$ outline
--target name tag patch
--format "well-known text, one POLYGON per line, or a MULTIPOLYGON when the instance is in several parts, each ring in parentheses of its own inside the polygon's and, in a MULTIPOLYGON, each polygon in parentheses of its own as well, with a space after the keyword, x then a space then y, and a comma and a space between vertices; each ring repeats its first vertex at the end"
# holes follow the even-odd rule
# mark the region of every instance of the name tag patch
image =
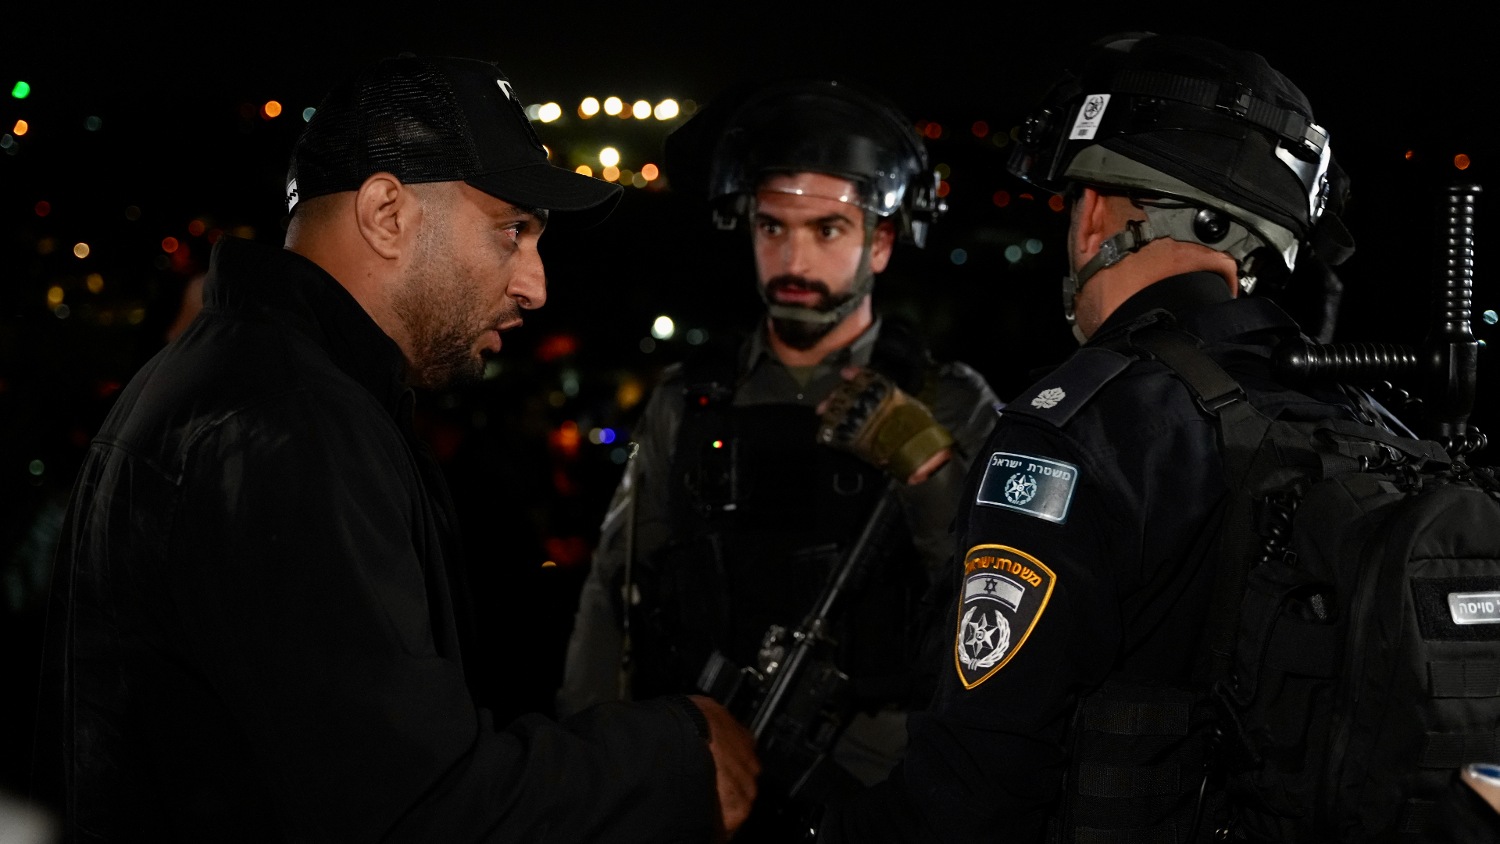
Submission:
POLYGON ((1055 583, 1055 574, 1035 557, 1006 545, 984 544, 970 549, 965 556, 962 595, 955 641, 955 663, 960 680, 966 689, 973 689, 1004 667, 1021 649, 1046 608, 1055 583))
POLYGON ((1079 474, 1078 468, 1071 464, 1040 457, 997 451, 990 456, 976 499, 978 504, 1005 508, 1056 523, 1065 522, 1079 474))
POLYGON ((1477 592, 1473 593, 1448 593, 1447 598, 1451 619, 1455 625, 1490 624, 1500 623, 1500 592, 1477 592))

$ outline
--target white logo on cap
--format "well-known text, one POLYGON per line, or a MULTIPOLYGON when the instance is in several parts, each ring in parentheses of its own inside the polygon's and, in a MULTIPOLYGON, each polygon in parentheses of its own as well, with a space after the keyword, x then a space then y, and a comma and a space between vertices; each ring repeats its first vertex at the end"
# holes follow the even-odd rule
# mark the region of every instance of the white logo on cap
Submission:
POLYGON ((496 82, 499 87, 508 100, 513 100, 513 94, 511 85, 508 81, 501 79, 497 79, 496 82))
POLYGON ((299 200, 298 186, 296 179, 292 179, 288 184, 286 190, 286 200, 288 213, 295 207, 299 200))

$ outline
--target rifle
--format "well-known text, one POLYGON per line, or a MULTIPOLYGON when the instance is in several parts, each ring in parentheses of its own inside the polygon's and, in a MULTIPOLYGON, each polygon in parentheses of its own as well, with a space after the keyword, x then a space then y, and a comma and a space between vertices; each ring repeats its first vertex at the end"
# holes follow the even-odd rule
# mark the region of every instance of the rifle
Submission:
POLYGON ((699 677, 699 689, 724 703, 754 734, 762 760, 762 794, 773 794, 787 805, 771 810, 784 814, 801 812, 797 805, 820 802, 845 787, 853 787, 852 777, 833 764, 828 754, 846 725, 848 676, 835 665, 832 627, 843 599, 858 589, 868 575, 898 508, 900 481, 890 478, 856 539, 832 571, 814 605, 795 629, 773 624, 763 638, 756 665, 737 668, 717 650, 710 655, 699 677))

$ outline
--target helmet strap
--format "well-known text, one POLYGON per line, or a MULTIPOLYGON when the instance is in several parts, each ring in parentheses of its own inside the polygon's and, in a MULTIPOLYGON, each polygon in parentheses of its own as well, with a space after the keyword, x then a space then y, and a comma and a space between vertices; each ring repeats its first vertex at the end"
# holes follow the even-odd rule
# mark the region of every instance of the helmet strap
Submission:
POLYGON ((1147 219, 1128 221, 1125 228, 1104 241, 1094 256, 1074 273, 1076 289, 1081 290, 1084 284, 1099 271, 1117 264, 1152 241, 1166 239, 1201 245, 1226 254, 1235 260, 1240 291, 1245 294, 1252 293, 1256 283, 1251 257, 1258 250, 1267 246, 1265 241, 1227 215, 1185 203, 1164 204, 1137 200, 1135 204, 1145 212, 1147 219), (1217 215, 1209 218, 1206 226, 1204 214, 1217 215))

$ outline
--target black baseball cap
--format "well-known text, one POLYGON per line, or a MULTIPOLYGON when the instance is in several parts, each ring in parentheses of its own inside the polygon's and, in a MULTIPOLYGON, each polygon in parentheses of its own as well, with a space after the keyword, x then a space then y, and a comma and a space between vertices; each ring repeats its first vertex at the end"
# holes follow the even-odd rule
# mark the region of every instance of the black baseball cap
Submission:
POLYGON ((546 152, 508 78, 492 63, 474 59, 404 55, 382 60, 335 87, 320 104, 293 150, 286 185, 286 207, 290 213, 301 199, 357 189, 371 173, 388 172, 407 183, 460 181, 517 206, 551 211, 553 221, 576 226, 589 226, 606 218, 622 193, 618 186, 550 164, 546 152))

